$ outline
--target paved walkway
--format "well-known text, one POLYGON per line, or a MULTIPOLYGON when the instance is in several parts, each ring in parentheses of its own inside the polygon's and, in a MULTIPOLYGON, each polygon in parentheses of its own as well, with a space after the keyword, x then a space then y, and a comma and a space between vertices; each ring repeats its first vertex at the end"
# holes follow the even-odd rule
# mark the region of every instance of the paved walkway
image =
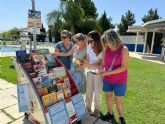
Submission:
MULTIPOLYGON (((9 83, 6 81, 0 78, 0 124, 34 124, 31 121, 24 118, 24 113, 19 113, 18 110, 17 92, 17 88, 16 85, 9 83)), ((111 123, 101 121, 100 118, 98 121, 97 118, 90 116, 88 116, 82 120, 82 124, 109 124, 111 123)))

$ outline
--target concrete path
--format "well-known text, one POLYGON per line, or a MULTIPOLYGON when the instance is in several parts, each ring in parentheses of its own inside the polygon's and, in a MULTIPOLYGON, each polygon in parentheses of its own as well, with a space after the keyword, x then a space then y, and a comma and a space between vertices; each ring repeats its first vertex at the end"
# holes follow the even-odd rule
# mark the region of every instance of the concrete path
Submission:
MULTIPOLYGON (((31 121, 24 118, 24 113, 19 113, 18 110, 17 92, 17 88, 16 85, 9 83, 6 81, 0 78, 0 124, 34 124, 31 121)), ((92 116, 88 116, 82 120, 82 124, 109 124, 111 123, 101 121, 101 120, 96 118, 92 116)))

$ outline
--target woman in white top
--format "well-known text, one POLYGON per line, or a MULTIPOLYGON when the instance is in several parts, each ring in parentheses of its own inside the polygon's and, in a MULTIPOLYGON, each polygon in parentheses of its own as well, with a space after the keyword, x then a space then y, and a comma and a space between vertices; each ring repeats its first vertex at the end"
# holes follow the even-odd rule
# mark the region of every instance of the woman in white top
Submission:
POLYGON ((87 38, 88 42, 87 53, 87 62, 83 62, 85 63, 84 65, 87 69, 87 73, 86 90, 86 103, 89 114, 91 111, 91 106, 94 96, 94 111, 93 113, 95 116, 99 116, 100 112, 100 99, 102 88, 102 80, 101 76, 97 74, 97 73, 99 66, 100 64, 101 66, 102 50, 101 37, 98 31, 92 31, 88 33, 87 38))

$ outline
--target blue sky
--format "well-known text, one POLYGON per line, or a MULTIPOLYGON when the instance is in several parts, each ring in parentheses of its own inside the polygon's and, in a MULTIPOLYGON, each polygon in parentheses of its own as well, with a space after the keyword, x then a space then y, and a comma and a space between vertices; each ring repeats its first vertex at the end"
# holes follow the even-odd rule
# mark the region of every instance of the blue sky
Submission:
MULTIPOLYGON (((119 23, 121 18, 121 15, 126 13, 125 12, 130 9, 135 15, 136 22, 136 26, 142 24, 141 18, 146 14, 147 14, 149 9, 152 8, 157 8, 158 10, 159 15, 163 18, 165 18, 165 0, 93 0, 97 9, 99 16, 103 14, 104 10, 106 11, 108 17, 111 16, 113 20, 113 23, 119 23)), ((0 31, 4 31, 14 27, 21 28, 27 27, 27 23, 28 9, 32 8, 31 4, 31 0, 0 0, 0 31)), ((46 18, 46 14, 52 10, 57 9, 59 5, 59 0, 35 0, 36 2, 36 10, 41 11, 41 18, 45 28, 47 28, 46 18)))

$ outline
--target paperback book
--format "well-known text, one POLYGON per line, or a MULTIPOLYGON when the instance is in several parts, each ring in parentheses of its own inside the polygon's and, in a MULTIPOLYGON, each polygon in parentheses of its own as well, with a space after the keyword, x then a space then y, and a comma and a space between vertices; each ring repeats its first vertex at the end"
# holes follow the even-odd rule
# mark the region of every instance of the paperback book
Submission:
POLYGON ((42 87, 45 87, 52 86, 52 81, 50 79, 48 74, 45 75, 41 77, 42 81, 41 83, 42 87))
POLYGON ((64 99, 64 95, 63 91, 58 91, 57 94, 57 100, 60 101, 64 99))
POLYGON ((66 71, 64 67, 56 67, 55 69, 54 67, 54 72, 56 77, 58 78, 61 77, 65 77, 66 75, 66 71))
POLYGON ((43 55, 50 54, 49 50, 47 49, 38 49, 38 54, 43 55))
POLYGON ((34 70, 36 73, 38 77, 42 76, 47 74, 47 70, 45 65, 44 65, 36 64, 38 65, 33 65, 34 70))
POLYGON ((55 92, 48 94, 41 97, 42 99, 42 100, 44 107, 48 107, 56 103, 57 101, 57 97, 55 92))

